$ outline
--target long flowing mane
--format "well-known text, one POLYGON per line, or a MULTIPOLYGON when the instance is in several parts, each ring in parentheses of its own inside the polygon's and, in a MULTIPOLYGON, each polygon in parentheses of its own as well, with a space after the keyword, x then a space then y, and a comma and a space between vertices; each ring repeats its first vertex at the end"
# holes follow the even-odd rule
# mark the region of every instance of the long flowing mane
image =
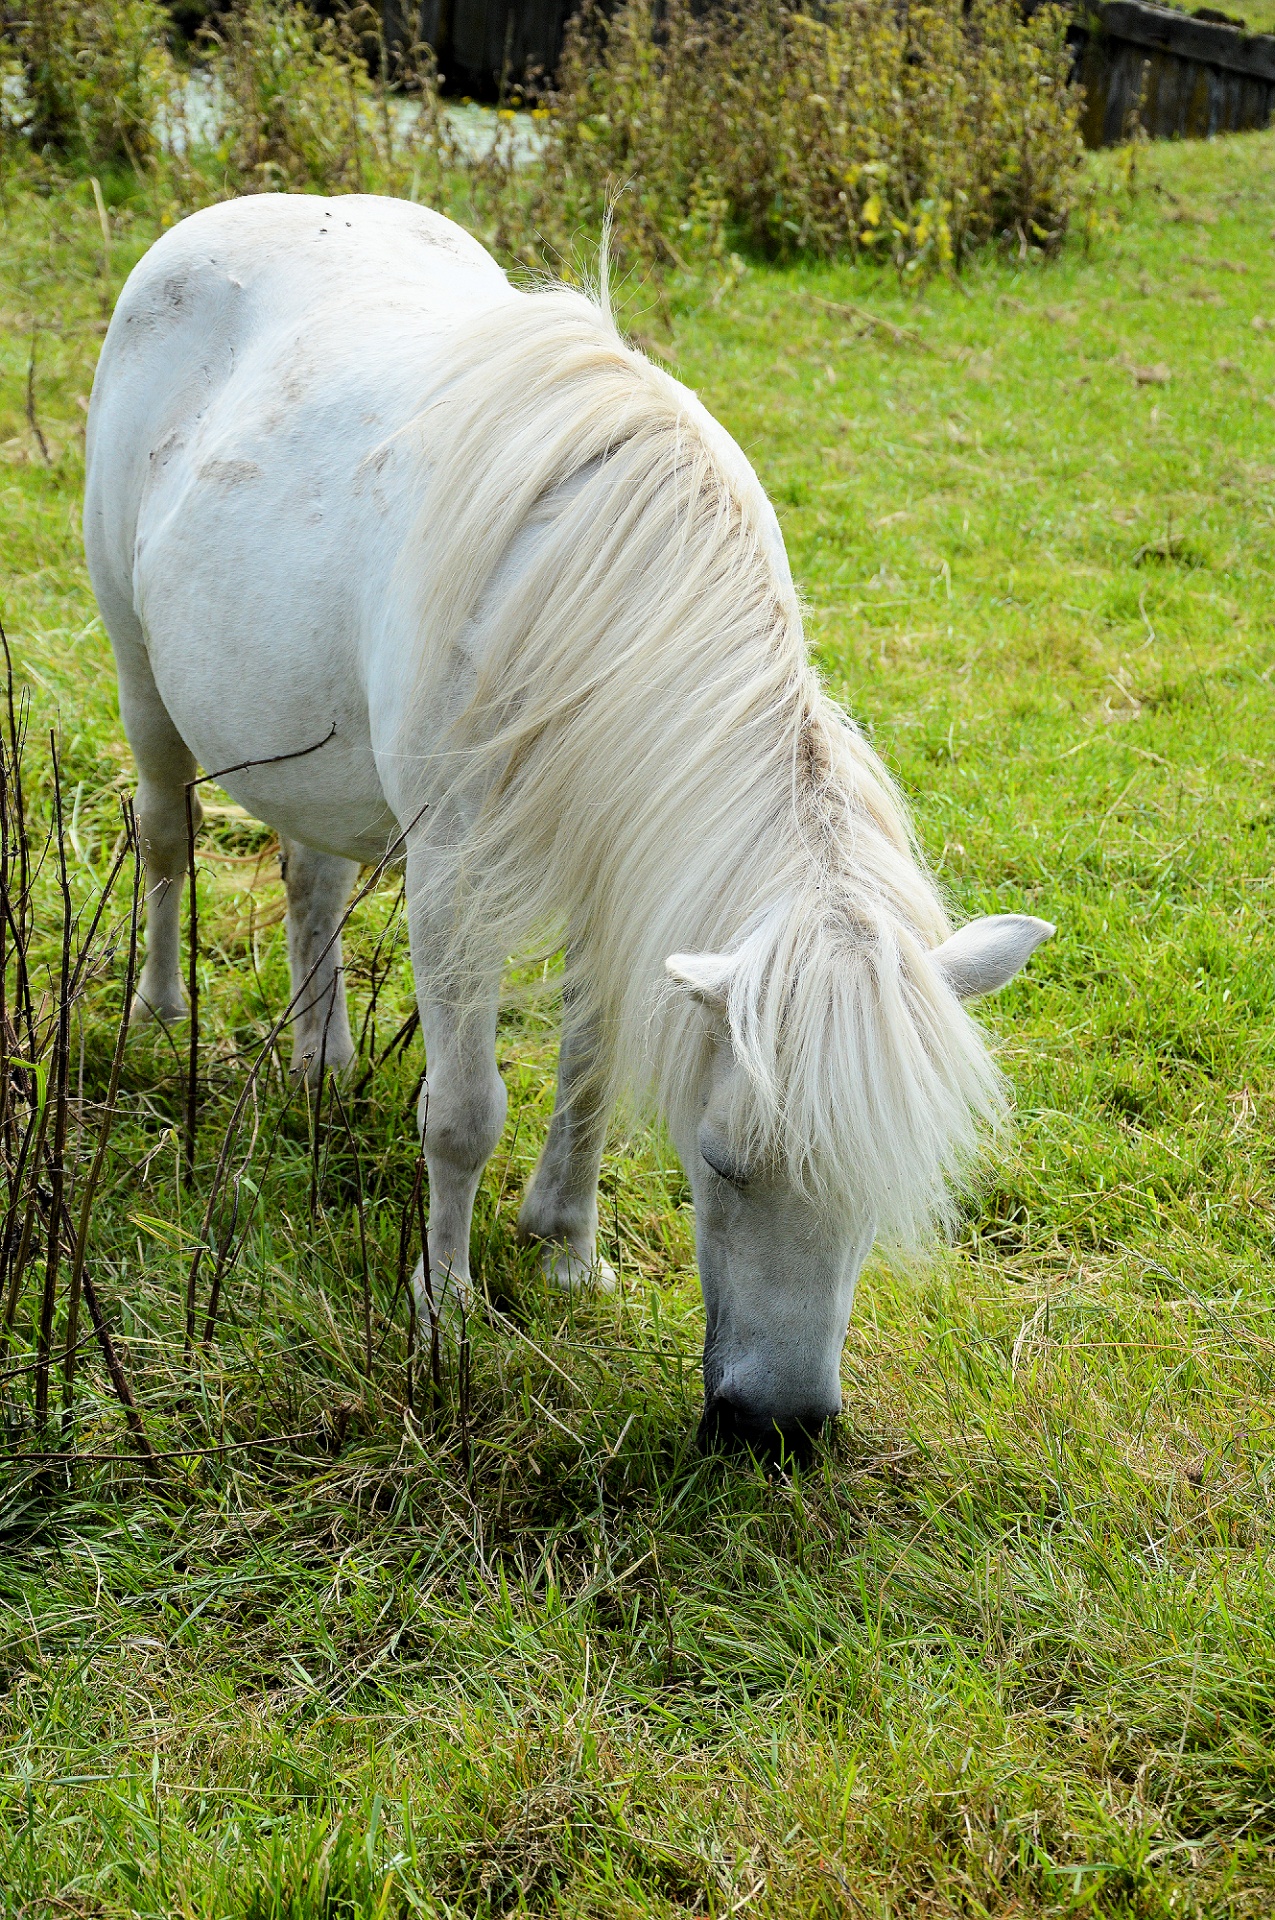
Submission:
POLYGON ((514 296, 458 338, 446 391, 420 420, 426 503, 408 554, 421 632, 420 702, 436 702, 446 681, 468 670, 471 695, 447 749, 423 775, 422 799, 459 781, 479 799, 443 885, 459 894, 434 906, 456 914, 457 981, 544 934, 568 940, 569 1017, 594 1021, 612 1090, 653 1090, 671 1117, 684 1105, 711 1037, 703 1007, 666 979, 665 958, 683 951, 734 953, 727 1012, 741 1084, 733 1124, 741 1156, 777 1166, 832 1208, 875 1220, 883 1237, 911 1242, 949 1211, 952 1186, 999 1103, 999 1080, 979 1033, 927 955, 950 929, 887 772, 857 729, 820 690, 805 649, 799 608, 759 483, 683 387, 622 341, 604 308, 569 289, 514 296))

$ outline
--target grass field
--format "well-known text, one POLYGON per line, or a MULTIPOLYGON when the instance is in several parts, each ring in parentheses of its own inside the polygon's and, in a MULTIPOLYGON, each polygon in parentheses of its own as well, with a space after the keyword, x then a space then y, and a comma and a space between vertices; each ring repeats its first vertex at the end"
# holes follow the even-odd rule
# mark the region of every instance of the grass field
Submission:
MULTIPOLYGON (((341 1122, 263 1088, 241 1242, 217 1342, 191 1371, 179 1357, 185 1275, 217 1141, 286 981, 279 894, 260 829, 215 812, 201 845, 204 1140, 193 1190, 179 1186, 180 1061, 160 1037, 134 1041, 90 1255, 164 1473, 153 1486, 132 1465, 117 1404, 85 1350, 75 1444, 107 1458, 51 1485, 11 1458, 32 1439, 26 1376, 0 1379, 9 1479, 0 1513, 0 1914, 114 1916, 629 1915, 1267 1915, 1275 1902, 1275 1613, 1269 1566, 1275 1447, 1275 1056, 1271 873, 1275 863, 1275 137, 1184 145, 1092 160, 1102 230, 1049 265, 993 260, 910 301, 870 270, 749 267, 741 279, 628 290, 632 324, 742 440, 778 505, 822 669, 898 774, 957 913, 1021 908, 1056 920, 1059 936, 985 1014, 1017 1096, 1017 1126, 969 1203, 961 1236, 926 1267, 873 1259, 845 1349, 845 1420, 811 1471, 788 1483, 694 1452, 700 1319, 686 1184, 658 1132, 618 1127, 604 1163, 604 1249, 622 1273, 617 1297, 569 1306, 542 1287, 509 1232, 547 1117, 554 1008, 531 977, 512 984, 500 1042, 512 1116, 481 1196, 475 1244, 494 1309, 405 1413, 405 1317, 395 1289, 399 1224, 412 1184, 415 1044, 376 1067, 341 1122)), ((157 229, 144 201, 117 206, 106 251, 88 185, 51 197, 8 178, 0 248, 3 618, 31 704, 33 811, 49 818, 47 726, 58 724, 76 898, 90 901, 115 841, 130 766, 79 544, 83 406, 112 293, 157 229)), ((360 910, 353 969, 356 1016, 399 942, 375 1015, 381 1052, 410 1005, 392 886, 360 910)), ((105 1084, 121 990, 119 963, 87 999, 72 1090, 90 1113, 105 1084)), ((28 1357, 29 1303, 21 1306, 12 1363, 28 1357)))
MULTIPOLYGON (((1231 21, 1243 25, 1249 33, 1269 34, 1275 30, 1275 0, 1237 0, 1237 3, 1218 9, 1224 12, 1231 21)), ((1193 15, 1197 9, 1192 5, 1186 4, 1186 0, 1173 0, 1174 5, 1193 15)))

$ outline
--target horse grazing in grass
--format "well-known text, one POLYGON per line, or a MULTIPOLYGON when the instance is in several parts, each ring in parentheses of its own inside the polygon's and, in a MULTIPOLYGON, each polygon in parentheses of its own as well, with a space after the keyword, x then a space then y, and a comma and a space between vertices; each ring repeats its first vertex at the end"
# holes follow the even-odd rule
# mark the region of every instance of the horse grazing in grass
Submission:
POLYGON ((518 291, 475 240, 439 214, 384 198, 264 196, 211 207, 173 228, 143 258, 120 297, 94 381, 84 530, 93 583, 117 659, 122 715, 140 772, 137 807, 147 872, 148 942, 133 1018, 180 1018, 179 899, 188 856, 184 790, 200 763, 279 834, 284 853, 297 1072, 342 1068, 352 1057, 338 933, 360 863, 403 858, 415 984, 428 1064, 421 1104, 434 1292, 468 1293, 472 1204, 507 1114, 495 1053, 498 987, 505 958, 533 937, 566 940, 566 991, 555 1113, 518 1222, 563 1285, 614 1284, 597 1251, 597 1181, 609 1114, 620 1090, 654 1092, 691 1182, 706 1313, 704 1439, 799 1451, 840 1405, 839 1363, 858 1272, 876 1236, 913 1242, 949 1212, 952 1189, 1000 1102, 998 1076, 962 998, 999 988, 1053 928, 1012 914, 950 930, 884 767, 816 684, 776 517, 744 455, 689 391, 621 340, 605 307, 569 290, 518 291))

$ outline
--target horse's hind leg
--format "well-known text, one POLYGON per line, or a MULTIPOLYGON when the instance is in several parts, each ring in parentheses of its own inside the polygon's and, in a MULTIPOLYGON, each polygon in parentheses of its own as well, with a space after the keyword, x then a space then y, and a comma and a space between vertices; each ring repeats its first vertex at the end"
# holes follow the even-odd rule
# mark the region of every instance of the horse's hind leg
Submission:
MULTIPOLYGON (((180 912, 182 885, 188 864, 186 786, 196 775, 195 759, 174 726, 154 681, 139 630, 135 639, 118 633, 119 619, 111 625, 117 660, 121 715, 139 772, 135 809, 145 868, 146 892, 146 950, 130 1017, 134 1025, 157 1019, 166 1024, 186 1017, 187 1009, 180 978, 180 912)), ((203 817, 196 793, 191 795, 195 827, 203 817)))
POLYGON ((547 1273, 565 1288, 594 1287, 609 1293, 617 1285, 613 1269, 597 1255, 598 1179, 610 1110, 602 1089, 594 1032, 588 1024, 573 1020, 568 1000, 559 1057, 557 1096, 546 1145, 527 1191, 518 1220, 519 1238, 542 1243, 542 1263, 547 1273))
POLYGON ((292 1019, 293 1034, 292 1073, 317 1088, 325 1071, 341 1072, 354 1057, 355 1049, 349 1024, 339 928, 358 873, 357 862, 318 852, 296 841, 281 841, 281 862, 288 903, 287 930, 293 1004, 292 1019))

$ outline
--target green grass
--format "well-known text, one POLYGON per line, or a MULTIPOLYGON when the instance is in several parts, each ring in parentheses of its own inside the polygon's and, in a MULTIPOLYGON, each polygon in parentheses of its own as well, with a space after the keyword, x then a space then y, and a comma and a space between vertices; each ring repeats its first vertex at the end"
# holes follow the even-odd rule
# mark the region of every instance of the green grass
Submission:
MULTIPOLYGON (((1249 34, 1267 34, 1275 32, 1275 0, 1221 0, 1215 11, 1223 12, 1233 23, 1242 24, 1249 34)), ((1178 10, 1193 14, 1198 10, 1194 0, 1167 0, 1178 10)))
MULTIPOLYGON (((1275 0, 1242 0, 1241 4, 1233 6, 1222 5, 1218 10, 1227 13, 1229 17, 1242 22, 1250 34, 1267 34, 1275 32, 1275 0)), ((1197 11, 1193 6, 1188 11, 1197 11)))
MULTIPOLYGON (((1018 1098, 1017 1132, 987 1169, 959 1240, 925 1268, 873 1260, 845 1353, 846 1419, 816 1467, 789 1485, 694 1453, 700 1323, 686 1185, 658 1134, 618 1129, 604 1165, 604 1244, 624 1283, 616 1300, 564 1306, 518 1258, 509 1229, 547 1117, 553 1006, 513 990, 500 1035, 512 1117, 481 1196, 475 1243, 501 1316, 474 1326, 467 1405, 450 1354, 441 1391, 405 1417, 403 1308, 392 1310, 418 1054, 382 1066, 354 1106, 378 1350, 366 1375, 354 1155, 339 1125, 321 1124, 319 1205, 311 1214, 311 1119, 272 1082, 261 1098, 253 1214, 217 1344, 193 1373, 180 1364, 181 1287, 214 1147, 286 980, 276 884, 253 868, 266 836, 224 815, 206 832, 201 884, 209 1093, 195 1194, 176 1189, 180 1075, 162 1038, 136 1041, 91 1256, 156 1446, 174 1455, 157 1490, 127 1464, 86 1464, 52 1488, 14 1465, 0 1517, 0 1912, 15 1915, 953 1915, 1266 1915, 1275 1901, 1275 1602, 1269 1577, 1275 1356, 1272 870, 1275 865, 1275 324, 1275 142, 1263 134, 1145 151, 1094 160, 1104 230, 1048 267, 993 260, 913 301, 867 270, 750 267, 739 282, 675 281, 664 302, 630 288, 631 317, 747 447, 779 508, 821 666, 897 772, 957 912, 1023 908, 1057 920, 1059 936, 986 1014, 1018 1098)), ((0 254, 3 617, 33 703, 31 773, 56 715, 84 899, 113 846, 129 762, 79 546, 83 408, 108 299, 156 229, 143 199, 116 208, 108 285, 89 188, 43 194, 9 177, 0 254), (25 413, 33 327, 35 412, 52 456, 46 468, 25 413)), ((74 1434, 81 1449, 129 1457, 118 1409, 86 1353, 74 1434)), ((118 1005, 118 965, 85 1006, 82 1098, 101 1099, 118 1005)), ((359 918, 353 994, 362 1013, 377 930, 394 922, 390 887, 359 918)), ((32 1440, 25 1379, 0 1383, 9 1454, 32 1440)), ((377 1011, 382 1046, 410 1004, 402 958, 377 1011)))

